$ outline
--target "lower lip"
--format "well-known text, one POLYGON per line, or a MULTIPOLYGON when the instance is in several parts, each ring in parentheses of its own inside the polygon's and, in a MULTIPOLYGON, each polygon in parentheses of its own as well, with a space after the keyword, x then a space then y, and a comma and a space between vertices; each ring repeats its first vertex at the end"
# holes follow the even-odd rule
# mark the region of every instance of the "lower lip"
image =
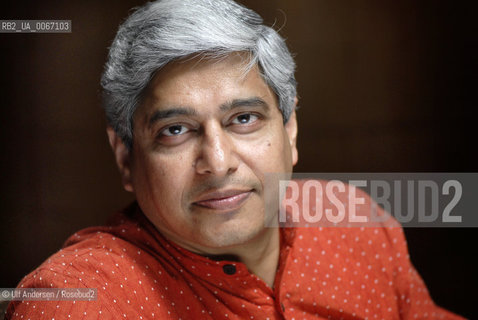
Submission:
POLYGON ((193 204, 197 206, 214 210, 225 211, 229 211, 236 210, 241 207, 241 205, 245 202, 252 192, 250 190, 249 192, 241 193, 230 197, 218 199, 214 199, 196 202, 193 204))

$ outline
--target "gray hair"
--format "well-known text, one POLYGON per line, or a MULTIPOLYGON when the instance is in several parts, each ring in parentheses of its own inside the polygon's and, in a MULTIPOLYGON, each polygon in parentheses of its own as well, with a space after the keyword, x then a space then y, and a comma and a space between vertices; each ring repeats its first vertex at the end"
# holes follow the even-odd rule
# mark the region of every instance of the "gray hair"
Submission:
POLYGON ((108 58, 101 81, 103 89, 103 104, 108 122, 130 150, 133 143, 133 114, 141 102, 142 94, 156 72, 170 62, 194 55, 201 54, 215 58, 223 57, 234 52, 247 52, 250 60, 247 66, 248 70, 257 64, 264 80, 277 96, 284 123, 288 121, 294 107, 294 99, 296 95, 296 82, 294 77, 295 63, 282 38, 275 30, 262 24, 263 20, 257 13, 231 0, 158 0, 144 5, 131 14, 120 27, 110 48, 108 58))

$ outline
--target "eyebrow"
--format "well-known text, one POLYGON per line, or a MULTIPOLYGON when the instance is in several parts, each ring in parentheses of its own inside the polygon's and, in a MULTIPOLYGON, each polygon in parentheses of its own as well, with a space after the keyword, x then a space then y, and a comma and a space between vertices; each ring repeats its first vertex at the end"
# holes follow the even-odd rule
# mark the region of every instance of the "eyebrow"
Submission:
POLYGON ((174 108, 169 108, 165 110, 156 110, 151 116, 148 122, 150 128, 155 122, 165 119, 170 118, 181 115, 192 116, 197 115, 197 113, 194 109, 182 107, 172 107, 174 108))
MULTIPOLYGON (((196 110, 188 107, 172 107, 165 110, 157 110, 153 112, 153 113, 147 122, 150 127, 156 122, 161 120, 183 115, 188 116, 195 116, 198 114, 196 110)), ((248 106, 257 107, 261 107, 268 111, 270 106, 262 99, 258 97, 249 97, 251 98, 239 99, 235 99, 231 101, 221 104, 219 108, 222 112, 226 112, 236 108, 248 106)))
POLYGON ((227 102, 221 105, 220 108, 221 111, 226 112, 238 107, 251 106, 262 107, 268 110, 269 108, 268 104, 262 99, 258 97, 249 97, 251 98, 241 99, 235 99, 229 102, 227 102))

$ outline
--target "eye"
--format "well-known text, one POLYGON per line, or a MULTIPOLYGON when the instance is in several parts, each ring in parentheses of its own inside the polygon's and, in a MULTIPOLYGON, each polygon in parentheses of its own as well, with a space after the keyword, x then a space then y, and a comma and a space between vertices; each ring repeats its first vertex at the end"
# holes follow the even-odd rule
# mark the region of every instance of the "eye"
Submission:
POLYGON ((249 113, 243 113, 245 114, 241 114, 235 117, 231 123, 236 125, 247 124, 253 123, 259 119, 259 118, 257 115, 249 113))
POLYGON ((160 132, 160 135, 171 137, 174 136, 178 136, 188 132, 189 130, 189 129, 182 125, 176 124, 178 125, 173 125, 168 127, 164 129, 160 132))

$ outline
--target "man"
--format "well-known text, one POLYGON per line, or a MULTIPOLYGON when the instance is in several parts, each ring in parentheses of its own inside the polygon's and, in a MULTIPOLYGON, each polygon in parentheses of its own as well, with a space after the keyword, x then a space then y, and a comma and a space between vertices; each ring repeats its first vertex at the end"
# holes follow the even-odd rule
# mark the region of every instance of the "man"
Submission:
POLYGON ((109 125, 107 131, 125 189, 135 194, 137 201, 117 217, 110 226, 85 229, 72 236, 61 250, 23 280, 19 287, 46 288, 98 288, 97 301, 18 301, 9 305, 7 319, 328 319, 410 319, 421 318, 460 319, 434 305, 422 281, 409 262, 404 238, 400 228, 269 228, 277 217, 279 206, 279 191, 266 181, 267 173, 290 173, 298 160, 297 139, 295 64, 283 40, 273 29, 263 25, 257 14, 229 0, 159 0, 139 8, 121 26, 111 48, 102 80, 105 109, 109 125))

